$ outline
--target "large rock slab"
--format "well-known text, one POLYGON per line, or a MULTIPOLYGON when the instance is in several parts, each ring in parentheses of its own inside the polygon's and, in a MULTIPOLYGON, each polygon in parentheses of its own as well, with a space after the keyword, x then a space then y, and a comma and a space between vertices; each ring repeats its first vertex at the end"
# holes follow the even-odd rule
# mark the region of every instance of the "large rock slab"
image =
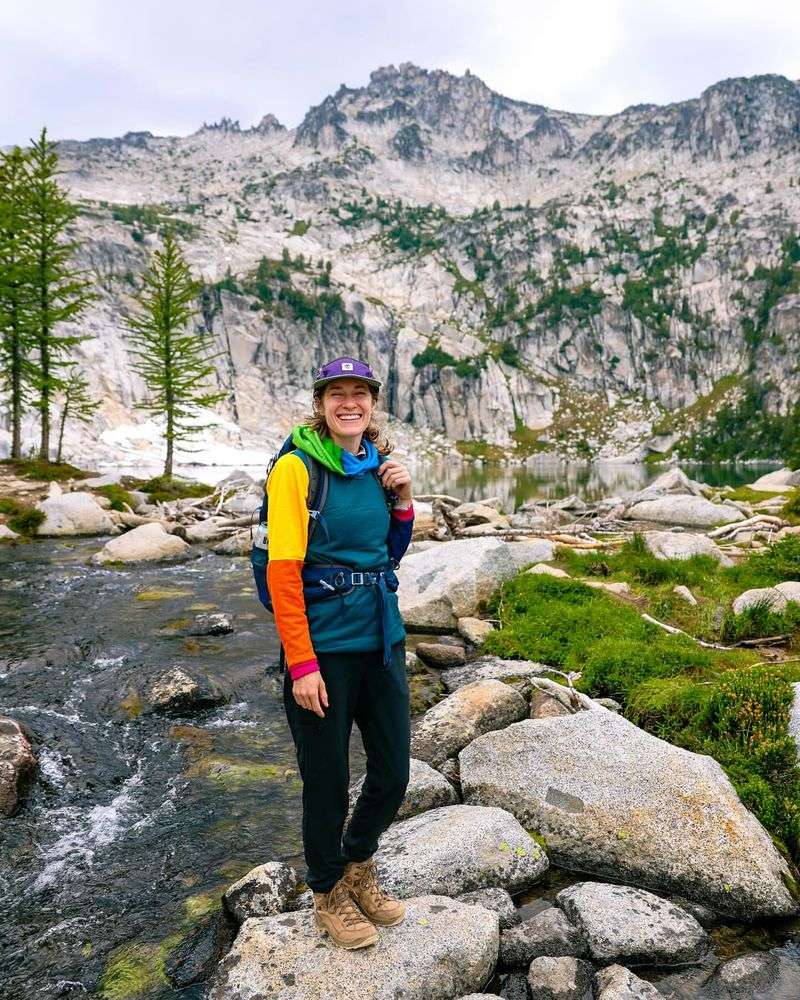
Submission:
POLYGON ((411 754, 435 767, 456 754, 478 736, 489 731, 502 728, 528 715, 528 706, 524 698, 510 686, 499 681, 490 679, 475 681, 459 688, 427 711, 411 734, 411 754))
POLYGON ((734 506, 723 504, 715 504, 703 497, 683 494, 676 494, 637 502, 628 507, 623 515, 624 518, 671 524, 676 524, 700 528, 707 528, 743 520, 745 515, 734 506))
POLYGON ((501 887, 513 894, 533 885, 549 866, 547 856, 537 842, 533 840, 512 814, 503 808, 460 805, 450 805, 430 810, 411 818, 391 824, 380 838, 375 858, 382 882, 388 890, 403 898, 425 891, 451 896, 486 887, 501 887))
POLYGON ((474 616, 479 613, 492 594, 502 582, 517 574, 517 562, 508 545, 499 539, 489 537, 445 542, 405 557, 398 571, 400 586, 398 593, 400 611, 406 625, 428 628, 455 628, 459 618, 474 616))
POLYGON ((758 491, 771 492, 783 490, 786 486, 793 487, 800 487, 800 470, 793 471, 786 467, 767 473, 749 485, 750 489, 758 491))
POLYGON ((45 520, 36 530, 37 535, 49 537, 86 535, 113 534, 117 530, 113 521, 97 502, 93 494, 84 492, 73 492, 50 496, 36 504, 36 508, 47 514, 45 520))
MULTIPOLYGON (((437 770, 425 762, 411 757, 410 762, 409 781, 404 798, 396 814, 395 821, 406 819, 431 809, 458 803, 458 797, 451 783, 437 770)), ((349 810, 352 812, 366 777, 363 776, 349 788, 349 810)))
POLYGON ((190 546, 182 539, 175 535, 167 533, 160 523, 155 522, 141 525, 106 543, 101 550, 92 556, 92 562, 99 564, 114 562, 132 562, 173 560, 187 558, 190 553, 190 546))
POLYGON ((488 655, 472 661, 464 666, 447 669, 441 673, 441 679, 448 691, 453 692, 466 685, 481 680, 496 680, 510 685, 523 695, 533 687, 532 678, 537 677, 549 676, 546 665, 533 661, 507 660, 488 655))
POLYGON ((379 928, 377 944, 353 952, 337 947, 315 927, 313 913, 308 911, 245 920, 231 950, 219 965, 208 1000, 376 1000, 450 1000, 481 989, 490 978, 497 958, 499 938, 497 913, 432 893, 407 900, 405 921, 390 928, 379 928))
POLYGON ((645 543, 649 551, 659 559, 687 559, 695 555, 708 555, 715 559, 723 566, 729 566, 733 563, 718 546, 707 535, 682 532, 651 531, 644 534, 645 543))
POLYGON ((708 904, 720 912, 748 919, 797 913, 799 906, 786 886, 793 881, 787 865, 756 818, 744 807, 720 765, 711 757, 692 753, 649 734, 595 703, 595 710, 557 718, 525 720, 479 737, 458 754, 464 802, 500 806, 514 813, 526 829, 536 830, 544 839, 549 856, 562 866, 675 894, 708 904))
POLYGON ((0 817, 11 816, 18 808, 22 797, 36 770, 37 762, 31 745, 20 724, 14 719, 0 716, 0 817))
POLYGON ((581 882, 561 891, 556 897, 556 902, 585 937, 592 960, 602 964, 614 962, 654 965, 667 965, 693 962, 705 956, 710 947, 710 938, 694 917, 674 904, 649 892, 625 886, 594 882, 581 882))

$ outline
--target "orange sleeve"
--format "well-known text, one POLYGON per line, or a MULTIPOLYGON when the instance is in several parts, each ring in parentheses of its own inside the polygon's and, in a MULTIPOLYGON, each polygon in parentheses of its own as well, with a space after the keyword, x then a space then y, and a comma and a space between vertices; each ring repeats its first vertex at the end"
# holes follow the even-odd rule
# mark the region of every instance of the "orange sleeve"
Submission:
POLYGON ((289 454, 281 457, 275 464, 267 482, 269 559, 267 570, 267 580, 272 601, 277 630, 286 655, 287 667, 293 680, 319 669, 311 640, 304 598, 301 572, 306 553, 308 534, 308 511, 306 499, 309 485, 308 471, 303 461, 295 455, 289 454))

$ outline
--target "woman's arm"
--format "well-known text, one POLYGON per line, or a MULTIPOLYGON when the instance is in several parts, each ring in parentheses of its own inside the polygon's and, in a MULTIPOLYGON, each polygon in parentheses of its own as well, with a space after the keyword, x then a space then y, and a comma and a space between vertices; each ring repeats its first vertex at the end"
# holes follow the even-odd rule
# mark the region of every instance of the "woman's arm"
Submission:
POLYGON ((308 509, 306 500, 309 483, 308 472, 304 462, 298 456, 289 454, 281 457, 275 465, 266 484, 268 498, 268 532, 269 560, 267 568, 267 579, 273 606, 277 630, 286 655, 287 668, 293 681, 320 668, 311 641, 303 594, 302 569, 306 554, 308 535, 308 509))

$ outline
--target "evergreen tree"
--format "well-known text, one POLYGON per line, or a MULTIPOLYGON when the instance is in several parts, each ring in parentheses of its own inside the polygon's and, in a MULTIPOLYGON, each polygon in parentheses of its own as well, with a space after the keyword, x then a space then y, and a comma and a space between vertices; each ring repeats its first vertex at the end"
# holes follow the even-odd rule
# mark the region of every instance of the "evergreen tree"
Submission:
POLYGON ((77 211, 56 182, 57 162, 55 143, 48 141, 44 127, 39 138, 28 151, 30 159, 30 191, 25 203, 25 210, 30 249, 34 260, 33 330, 38 354, 34 382, 37 393, 36 405, 41 415, 40 460, 49 462, 51 405, 54 392, 65 389, 65 382, 57 373, 71 362, 70 348, 87 337, 72 335, 62 335, 55 332, 58 324, 76 319, 96 294, 91 289, 91 282, 71 261, 79 243, 66 237, 67 228, 77 215, 77 211))
POLYGON ((57 465, 61 463, 64 431, 67 420, 73 418, 84 423, 90 423, 101 402, 90 397, 88 390, 88 382, 75 362, 67 369, 63 390, 61 394, 61 411, 56 461, 57 465))
POLYGON ((8 394, 12 429, 11 458, 21 459, 21 423, 23 412, 30 403, 31 389, 35 371, 30 359, 33 344, 31 306, 33 282, 33 263, 26 237, 26 222, 23 206, 27 197, 30 179, 27 155, 18 146, 9 153, 0 153, 0 388, 8 394))
POLYGON ((186 329, 193 313, 192 303, 200 292, 200 284, 192 279, 189 268, 181 254, 173 232, 169 228, 163 234, 163 249, 155 251, 148 272, 144 275, 144 288, 137 298, 141 312, 128 320, 128 327, 133 335, 132 368, 144 380, 151 397, 134 405, 166 420, 165 438, 167 445, 164 476, 171 477, 173 468, 173 444, 200 432, 189 421, 196 416, 199 408, 210 406, 227 396, 225 391, 212 391, 204 383, 216 372, 211 360, 219 355, 207 355, 210 339, 209 333, 186 329))

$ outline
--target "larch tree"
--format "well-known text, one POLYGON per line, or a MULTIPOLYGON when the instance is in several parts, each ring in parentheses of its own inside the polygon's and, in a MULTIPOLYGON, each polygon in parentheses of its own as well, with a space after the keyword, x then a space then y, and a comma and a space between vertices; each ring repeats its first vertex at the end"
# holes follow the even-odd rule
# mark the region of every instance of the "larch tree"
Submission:
POLYGON ((27 222, 23 207, 28 196, 30 179, 27 154, 17 146, 7 153, 0 152, 0 387, 7 394, 12 432, 10 458, 21 459, 21 424, 24 411, 29 407, 35 370, 30 358, 34 344, 32 321, 33 260, 26 234, 27 222))
POLYGON ((73 419, 83 423, 90 423, 101 402, 92 398, 89 393, 89 388, 87 380, 75 362, 66 371, 62 389, 58 397, 61 407, 56 463, 60 465, 62 458, 63 441, 65 427, 68 420, 73 419))
POLYGON ((227 391, 214 391, 207 382, 217 372, 211 361, 221 353, 208 354, 212 338, 205 330, 195 328, 191 323, 201 285, 193 279, 171 229, 165 229, 162 248, 154 251, 149 268, 144 275, 144 287, 136 298, 140 310, 127 321, 132 336, 131 367, 143 379, 150 397, 133 405, 165 420, 166 455, 163 475, 172 478, 174 446, 197 434, 201 429, 194 423, 201 408, 209 407, 227 396, 227 391))
POLYGON ((80 244, 68 237, 67 230, 77 215, 77 211, 57 183, 58 161, 54 142, 48 141, 44 127, 39 137, 27 151, 30 159, 30 182, 29 195, 24 204, 29 244, 34 263, 33 330, 37 352, 34 382, 37 396, 35 403, 41 414, 40 460, 50 462, 50 442, 51 410, 54 393, 65 388, 65 383, 58 373, 72 362, 71 348, 87 337, 63 334, 58 331, 59 324, 76 320, 89 302, 96 298, 90 276, 76 267, 73 258, 80 244))

